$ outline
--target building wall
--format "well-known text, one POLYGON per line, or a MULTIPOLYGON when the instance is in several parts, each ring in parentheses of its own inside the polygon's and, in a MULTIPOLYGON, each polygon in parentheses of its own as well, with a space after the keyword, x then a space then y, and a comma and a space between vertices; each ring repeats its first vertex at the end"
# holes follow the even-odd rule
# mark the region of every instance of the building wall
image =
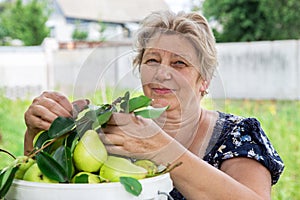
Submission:
MULTIPOLYGON (((131 46, 115 46, 90 49, 59 50, 51 45, 46 44, 41 47, 20 47, 12 48, 0 47, 0 87, 6 89, 6 95, 12 97, 33 96, 46 89, 55 89, 60 91, 75 98, 79 98, 91 94, 106 87, 115 88, 130 88, 136 90, 142 89, 139 83, 138 73, 132 73, 131 60, 134 52, 131 50, 131 46)), ((274 41, 239 43, 223 43, 217 44, 219 61, 219 66, 210 88, 210 97, 217 99, 229 98, 246 99, 300 99, 300 40, 289 40, 285 41, 274 41)))
POLYGON ((29 97, 37 95, 42 91, 48 89, 48 67, 45 54, 41 47, 0 47, 0 89, 7 96, 13 98, 23 98, 29 96, 29 97))

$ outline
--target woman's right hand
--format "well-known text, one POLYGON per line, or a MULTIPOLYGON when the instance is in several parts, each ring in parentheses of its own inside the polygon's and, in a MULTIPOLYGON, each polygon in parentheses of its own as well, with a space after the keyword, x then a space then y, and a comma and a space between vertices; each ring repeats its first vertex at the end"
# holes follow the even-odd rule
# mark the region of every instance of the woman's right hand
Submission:
POLYGON ((24 115, 25 122, 27 127, 27 130, 25 136, 25 140, 24 147, 25 153, 32 150, 32 143, 34 136, 38 133, 43 130, 48 130, 52 122, 59 116, 68 117, 72 117, 86 107, 89 103, 89 101, 84 99, 76 101, 72 103, 68 100, 68 98, 60 93, 56 92, 47 92, 43 92, 43 93, 34 99, 32 103, 27 110, 24 115), (73 111, 76 106, 76 112, 73 111))
POLYGON ((34 99, 32 103, 29 107, 24 116, 28 132, 33 135, 37 134, 39 131, 44 130, 48 130, 53 120, 59 116, 67 117, 71 117, 72 115, 72 105, 67 98, 63 95, 57 92, 43 92, 42 94, 34 99))

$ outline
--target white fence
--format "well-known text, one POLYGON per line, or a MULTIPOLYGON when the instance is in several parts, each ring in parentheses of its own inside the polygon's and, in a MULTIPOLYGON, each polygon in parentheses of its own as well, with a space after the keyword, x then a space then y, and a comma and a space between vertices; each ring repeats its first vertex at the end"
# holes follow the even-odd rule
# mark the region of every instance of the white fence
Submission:
POLYGON ((48 88, 48 67, 46 59, 46 55, 44 51, 41 47, 0 47, 0 87, 2 91, 7 96, 13 98, 19 98, 30 97, 38 94, 42 91, 48 88))
POLYGON ((234 43, 220 44, 218 45, 220 65, 219 69, 226 93, 226 97, 233 98, 273 99, 300 99, 300 40, 291 40, 287 41, 252 42, 246 43, 234 43))
MULTIPOLYGON (((95 49, 91 49, 59 50, 51 45, 46 44, 41 47, 0 47, 0 88, 4 88, 4 94, 11 98, 19 98, 36 96, 44 90, 58 90, 68 95, 72 95, 76 98, 79 98, 108 86, 119 88, 123 88, 140 89, 139 78, 132 72, 131 63, 132 53, 131 46, 103 47, 95 49)), ((216 75, 211 84, 210 93, 213 98, 281 99, 294 100, 300 100, 300 40, 288 40, 286 41, 272 41, 241 43, 225 43, 217 44, 219 60, 219 68, 216 75)))

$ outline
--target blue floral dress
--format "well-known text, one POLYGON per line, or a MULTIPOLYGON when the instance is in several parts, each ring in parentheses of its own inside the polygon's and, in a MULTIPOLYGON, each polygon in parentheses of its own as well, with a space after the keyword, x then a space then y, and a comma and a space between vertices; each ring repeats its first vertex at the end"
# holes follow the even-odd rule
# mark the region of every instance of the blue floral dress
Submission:
MULTIPOLYGON (((272 179, 272 184, 275 184, 278 180, 284 168, 283 162, 262 129, 258 120, 254 118, 247 118, 219 112, 219 117, 214 128, 213 133, 208 146, 203 160, 215 167, 220 169, 222 162, 225 160, 236 157, 245 157, 255 159, 263 165, 270 171, 272 179)), ((175 187, 170 194, 175 200, 183 200, 185 199, 175 187)))

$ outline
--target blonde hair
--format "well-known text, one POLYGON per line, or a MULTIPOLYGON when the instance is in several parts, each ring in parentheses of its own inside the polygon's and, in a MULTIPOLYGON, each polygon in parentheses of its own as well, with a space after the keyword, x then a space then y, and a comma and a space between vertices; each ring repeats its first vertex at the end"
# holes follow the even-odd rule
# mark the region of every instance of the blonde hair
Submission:
POLYGON ((140 29, 137 32, 135 45, 134 47, 138 54, 134 57, 133 64, 136 68, 140 66, 144 51, 147 46, 148 41, 158 33, 168 34, 173 33, 178 33, 188 39, 193 45, 198 53, 198 57, 200 62, 199 71, 202 78, 206 80, 211 80, 218 63, 217 62, 217 56, 215 44, 215 39, 213 34, 208 24, 206 19, 201 15, 197 13, 192 12, 190 13, 180 12, 176 14, 170 11, 157 11, 159 12, 154 12, 149 15, 142 21, 140 29))

